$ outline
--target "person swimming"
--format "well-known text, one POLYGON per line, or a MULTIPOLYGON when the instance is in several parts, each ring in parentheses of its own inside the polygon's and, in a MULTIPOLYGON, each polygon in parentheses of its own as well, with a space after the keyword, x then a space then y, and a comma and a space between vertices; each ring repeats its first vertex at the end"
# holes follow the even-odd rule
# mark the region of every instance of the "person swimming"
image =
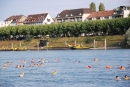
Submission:
POLYGON ((122 80, 118 77, 120 76, 116 76, 115 80, 117 81, 122 80))
POLYGON ((99 61, 99 59, 97 58, 95 58, 94 61, 99 61))
POLYGON ((19 68, 19 65, 16 65, 16 68, 19 68))
POLYGON ((35 63, 34 58, 33 60, 32 58, 31 63, 35 63))
POLYGON ((90 66, 86 66, 86 68, 93 68, 90 66))
POLYGON ((111 69, 111 66, 109 65, 106 66, 107 69, 111 69))
POLYGON ((24 77, 24 72, 22 72, 19 77, 24 77))
POLYGON ((6 69, 7 64, 5 62, 2 68, 2 69, 6 69))
POLYGON ((126 74, 124 77, 124 80, 129 80, 129 78, 126 74))
POLYGON ((55 69, 52 74, 57 74, 57 71, 55 69))
POLYGON ((125 67, 123 66, 119 66, 118 69, 123 70, 125 70, 125 67))

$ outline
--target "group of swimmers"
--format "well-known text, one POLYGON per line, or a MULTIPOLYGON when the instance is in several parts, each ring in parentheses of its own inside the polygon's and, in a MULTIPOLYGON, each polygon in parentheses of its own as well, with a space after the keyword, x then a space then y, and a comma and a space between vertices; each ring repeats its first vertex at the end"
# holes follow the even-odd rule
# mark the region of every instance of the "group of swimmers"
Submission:
MULTIPOLYGON (((18 76, 20 77, 24 77, 25 73, 23 72, 18 76)), ((55 70, 51 73, 54 75, 58 74, 57 73, 57 71, 55 70)))
MULTIPOLYGON (((30 60, 31 63, 29 67, 35 66, 34 67, 40 66, 44 66, 44 63, 50 62, 49 61, 43 58, 40 58, 36 61, 32 58, 31 62, 30 60)), ((26 60, 19 60, 20 63, 23 63, 23 65, 16 65, 16 68, 24 68, 26 63, 26 60)), ((4 63, 2 68, 5 69, 7 65, 12 65, 12 62, 7 62, 5 63, 4 63)), ((60 62, 62 60, 59 58, 54 58, 54 61, 56 61, 60 62)), ((123 66, 119 66, 118 69, 123 70, 125 70, 125 67, 123 66)), ((24 73, 23 71, 20 75, 20 77, 24 77, 24 73)), ((109 65, 106 66, 107 69, 111 69, 111 66, 109 65)), ((55 70, 51 73, 53 74, 57 74, 57 71, 55 70)), ((126 79, 130 79, 127 75, 123 78, 126 79)), ((116 75, 116 80, 120 80, 121 79, 117 76, 116 75)), ((95 58, 94 61, 99 61, 99 58, 95 58)), ((86 68, 92 68, 92 66, 86 66, 86 68)), ((80 63, 80 61, 76 60, 75 63, 80 63)), ((68 58, 68 60, 69 60, 69 59, 68 58)), ((130 68, 130 65, 129 66, 130 68)))
MULTIPOLYGON (((130 76, 129 78, 126 74, 123 79, 126 80, 130 80, 130 76)), ((116 76, 115 80, 117 81, 121 80, 119 76, 116 76)))
POLYGON ((2 69, 6 69, 7 66, 11 66, 12 64, 12 62, 7 62, 3 64, 2 69))

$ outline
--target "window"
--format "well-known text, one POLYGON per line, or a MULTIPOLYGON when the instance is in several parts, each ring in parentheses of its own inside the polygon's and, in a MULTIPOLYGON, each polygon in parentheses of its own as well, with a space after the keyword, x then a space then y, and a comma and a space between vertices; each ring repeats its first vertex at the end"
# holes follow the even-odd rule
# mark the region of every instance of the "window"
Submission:
POLYGON ((47 19, 47 22, 50 22, 50 19, 47 19))
POLYGON ((74 16, 72 14, 69 16, 74 16))
POLYGON ((83 15, 81 13, 78 15, 83 15))
POLYGON ((68 16, 68 14, 65 15, 68 16))
POLYGON ((112 19, 112 16, 109 16, 109 19, 112 19))
POLYGON ((60 17, 60 15, 57 16, 60 17))

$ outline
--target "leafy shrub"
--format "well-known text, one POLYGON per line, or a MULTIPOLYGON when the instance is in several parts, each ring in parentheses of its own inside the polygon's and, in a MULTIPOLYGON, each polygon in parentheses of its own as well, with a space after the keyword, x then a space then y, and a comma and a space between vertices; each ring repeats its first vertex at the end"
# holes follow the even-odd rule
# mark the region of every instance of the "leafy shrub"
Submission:
POLYGON ((88 44, 92 42, 93 42, 93 38, 89 37, 87 37, 85 41, 86 44, 88 44))

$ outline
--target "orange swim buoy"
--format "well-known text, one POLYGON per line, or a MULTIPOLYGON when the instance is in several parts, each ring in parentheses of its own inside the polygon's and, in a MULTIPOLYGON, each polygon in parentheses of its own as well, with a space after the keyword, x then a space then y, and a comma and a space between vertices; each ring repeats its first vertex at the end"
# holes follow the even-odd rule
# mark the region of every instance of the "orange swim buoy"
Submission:
POLYGON ((108 69, 110 69, 112 67, 108 65, 108 66, 105 67, 108 69))

